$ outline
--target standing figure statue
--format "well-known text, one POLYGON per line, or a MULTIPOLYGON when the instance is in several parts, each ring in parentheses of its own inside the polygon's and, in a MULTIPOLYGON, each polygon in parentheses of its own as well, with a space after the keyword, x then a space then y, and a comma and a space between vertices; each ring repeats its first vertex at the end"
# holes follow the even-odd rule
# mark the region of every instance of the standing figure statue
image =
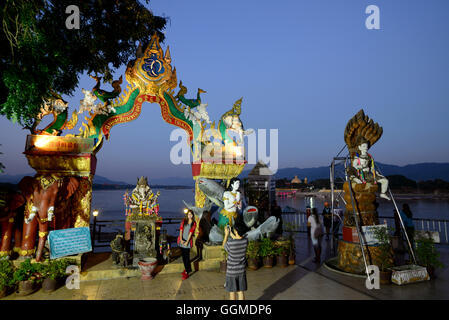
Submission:
POLYGON ((234 178, 230 180, 229 186, 223 194, 223 202, 224 206, 220 213, 218 225, 220 228, 224 228, 228 224, 232 226, 238 214, 237 209, 241 210, 242 206, 241 198, 241 194, 238 190, 240 186, 240 179, 234 178))
POLYGON ((359 184, 363 184, 370 183, 375 184, 379 183, 381 186, 381 190, 380 197, 385 198, 383 199, 391 200, 386 194, 388 187, 388 180, 375 169, 375 165, 373 157, 367 152, 370 146, 370 142, 362 136, 359 136, 357 143, 357 149, 360 151, 355 154, 352 160, 352 167, 356 170, 352 170, 352 173, 350 177, 351 181, 359 184))

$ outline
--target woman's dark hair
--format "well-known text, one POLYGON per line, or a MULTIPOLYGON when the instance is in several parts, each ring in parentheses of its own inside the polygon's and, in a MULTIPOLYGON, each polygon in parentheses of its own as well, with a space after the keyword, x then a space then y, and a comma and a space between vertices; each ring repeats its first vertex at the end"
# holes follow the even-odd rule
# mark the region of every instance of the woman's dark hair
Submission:
POLYGON ((236 178, 232 178, 229 183, 228 188, 227 186, 226 191, 232 191, 232 185, 235 183, 233 182, 239 181, 240 183, 240 179, 236 178))
POLYGON ((188 222, 188 214, 191 213, 192 213, 193 217, 192 220, 194 223, 195 219, 195 215, 193 211, 192 210, 188 210, 183 220, 184 220, 184 224, 187 224, 188 222))
POLYGON ((319 218, 317 208, 313 207, 315 208, 312 208, 311 214, 314 218, 317 224, 319 224, 319 218))
POLYGON ((408 204, 406 203, 405 202, 402 206, 402 210, 407 217, 411 219, 413 218, 413 215, 410 209, 408 204))

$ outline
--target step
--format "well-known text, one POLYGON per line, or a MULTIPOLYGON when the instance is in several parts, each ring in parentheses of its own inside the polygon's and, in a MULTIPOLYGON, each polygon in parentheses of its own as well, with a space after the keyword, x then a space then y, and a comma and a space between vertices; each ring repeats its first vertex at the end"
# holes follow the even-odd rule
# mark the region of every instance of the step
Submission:
MULTIPOLYGON (((87 258, 80 275, 80 281, 84 281, 107 280, 120 278, 137 277, 141 277, 141 271, 137 268, 132 267, 128 268, 119 267, 113 265, 111 255, 110 253, 98 253, 96 254, 90 254, 88 258, 87 258)), ((164 274, 177 273, 181 274, 184 269, 182 258, 178 257, 176 260, 164 265, 158 265, 155 269, 154 274, 164 274)), ((196 271, 201 270, 214 270, 219 271, 221 259, 194 260, 193 253, 191 257, 192 269, 196 271)))

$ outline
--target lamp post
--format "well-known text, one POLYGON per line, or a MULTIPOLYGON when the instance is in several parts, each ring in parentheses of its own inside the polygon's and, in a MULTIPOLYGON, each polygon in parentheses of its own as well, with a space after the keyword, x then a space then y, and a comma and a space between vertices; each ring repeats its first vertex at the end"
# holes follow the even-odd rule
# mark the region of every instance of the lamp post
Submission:
POLYGON ((96 208, 92 213, 94 217, 93 228, 92 245, 92 252, 94 252, 95 243, 96 233, 96 227, 97 217, 99 213, 99 212, 96 208))

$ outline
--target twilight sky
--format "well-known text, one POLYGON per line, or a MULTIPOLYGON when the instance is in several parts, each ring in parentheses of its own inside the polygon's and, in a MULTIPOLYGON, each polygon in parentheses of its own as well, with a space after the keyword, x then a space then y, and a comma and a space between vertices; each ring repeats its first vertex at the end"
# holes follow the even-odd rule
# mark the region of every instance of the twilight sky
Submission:
MULTIPOLYGON (((211 1, 207 0, 151 0, 150 7, 155 14, 169 16, 170 20, 165 31, 166 39, 162 47, 170 46, 172 65, 176 67, 178 77, 189 90, 188 96, 195 96, 198 87, 208 91, 202 97, 208 108, 210 118, 217 121, 223 113, 230 109, 236 100, 243 97, 241 118, 246 128, 279 130, 279 168, 327 166, 344 145, 343 134, 347 121, 362 108, 368 116, 383 127, 384 135, 369 151, 379 162, 400 165, 424 162, 449 162, 449 20, 447 16, 449 4, 448 0, 292 0, 288 1, 244 0, 211 1), (368 5, 377 5, 380 10, 380 30, 368 30, 365 26, 366 15, 365 10, 368 5)), ((180 176, 185 177, 191 176, 190 165, 173 165, 170 161, 170 149, 177 143, 169 141, 170 134, 175 127, 163 122, 158 105, 145 103, 139 119, 112 127, 110 139, 98 154, 97 174, 113 179, 134 183, 137 176, 144 175, 153 178, 180 176)), ((33 173, 23 154, 27 131, 0 116, 0 160, 6 167, 6 174, 33 173)), ((81 88, 91 89, 96 83, 84 74, 80 79, 80 88, 73 97, 67 97, 71 110, 77 108, 82 97, 81 88)), ((124 66, 116 72, 117 77, 125 72, 124 66)))

